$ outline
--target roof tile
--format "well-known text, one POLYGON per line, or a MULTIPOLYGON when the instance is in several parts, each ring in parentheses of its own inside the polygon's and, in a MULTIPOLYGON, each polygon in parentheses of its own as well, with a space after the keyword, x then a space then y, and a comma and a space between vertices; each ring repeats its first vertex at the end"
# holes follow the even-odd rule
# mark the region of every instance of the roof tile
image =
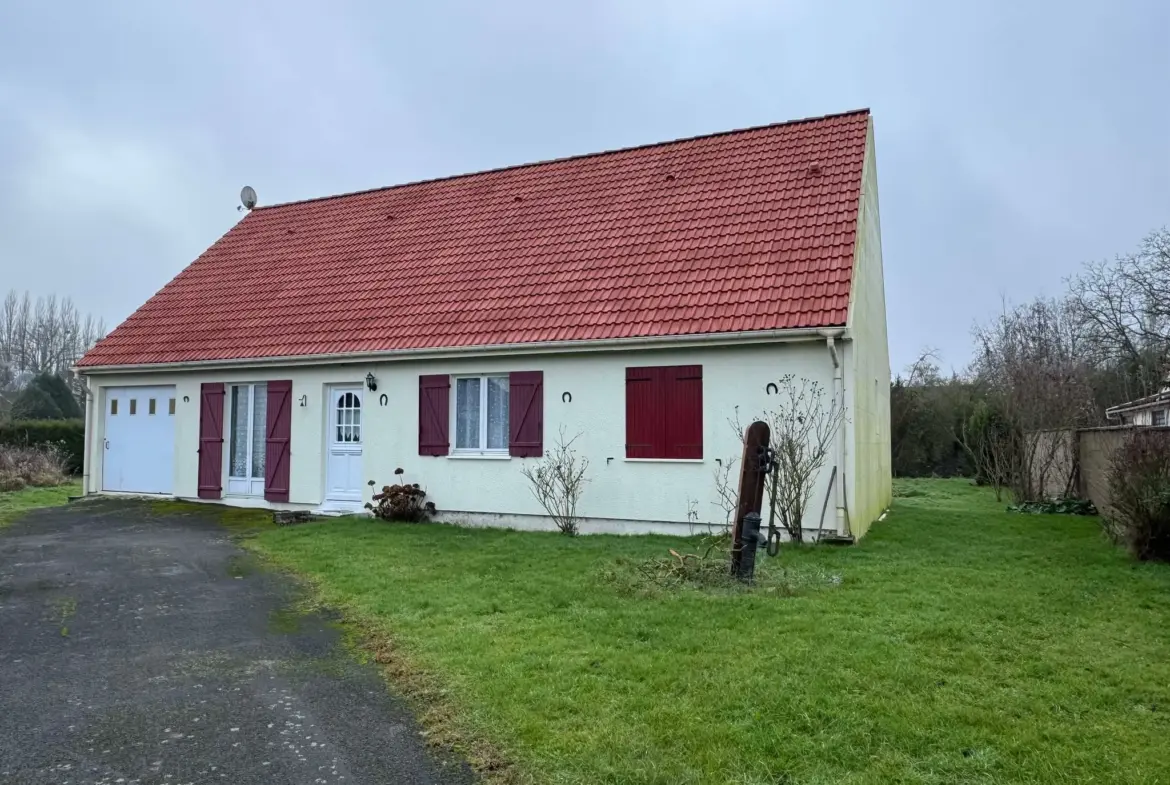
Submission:
POLYGON ((255 209, 80 360, 80 366, 103 366, 703 333, 843 325, 847 315, 858 207, 869 114, 856 112, 255 209))

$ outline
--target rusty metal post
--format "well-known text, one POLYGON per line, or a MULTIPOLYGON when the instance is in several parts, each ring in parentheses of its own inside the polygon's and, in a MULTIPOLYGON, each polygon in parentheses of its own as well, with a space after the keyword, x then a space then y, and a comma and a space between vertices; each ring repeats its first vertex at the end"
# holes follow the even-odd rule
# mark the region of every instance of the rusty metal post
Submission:
MULTIPOLYGON (((738 505, 733 525, 730 571, 733 575, 740 576, 742 556, 744 547, 742 523, 746 515, 754 513, 759 516, 762 509, 766 473, 761 471, 760 460, 765 453, 770 441, 770 430, 766 423, 758 421, 749 425, 744 438, 744 447, 738 496, 738 505)), ((753 542, 748 545, 754 549, 757 543, 753 542)))

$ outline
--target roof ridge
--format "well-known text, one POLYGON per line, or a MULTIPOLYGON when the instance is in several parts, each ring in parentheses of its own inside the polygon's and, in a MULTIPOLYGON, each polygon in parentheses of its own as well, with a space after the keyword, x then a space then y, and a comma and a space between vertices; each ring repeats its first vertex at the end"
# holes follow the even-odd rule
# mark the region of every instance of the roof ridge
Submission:
POLYGON ((632 151, 656 148, 686 142, 822 121, 857 115, 869 115, 871 110, 867 107, 858 109, 773 123, 738 128, 649 143, 509 165, 382 186, 341 193, 263 205, 253 208, 252 212, 357 196, 408 187, 521 169, 569 161, 580 160, 632 151))

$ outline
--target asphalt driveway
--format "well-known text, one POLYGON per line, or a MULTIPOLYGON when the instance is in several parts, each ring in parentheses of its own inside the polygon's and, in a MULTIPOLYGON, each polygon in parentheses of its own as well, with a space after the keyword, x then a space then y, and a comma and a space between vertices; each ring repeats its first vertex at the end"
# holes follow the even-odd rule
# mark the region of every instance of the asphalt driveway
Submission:
POLYGON ((104 500, 34 512, 0 534, 0 783, 102 785, 215 783, 252 784, 466 783, 473 779, 463 764, 437 759, 426 751, 410 713, 386 688, 375 668, 357 663, 339 643, 339 633, 324 615, 295 613, 296 588, 288 578, 259 570, 212 519, 198 515, 159 512, 149 503, 104 500))

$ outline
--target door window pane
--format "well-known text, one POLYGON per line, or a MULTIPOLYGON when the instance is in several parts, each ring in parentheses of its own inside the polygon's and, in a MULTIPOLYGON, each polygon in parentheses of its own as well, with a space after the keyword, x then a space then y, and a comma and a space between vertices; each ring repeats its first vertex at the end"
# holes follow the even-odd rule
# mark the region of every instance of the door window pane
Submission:
POLYGON ((480 378, 458 378, 456 382, 456 449, 480 449, 480 423, 481 407, 480 378))
POLYGON ((341 443, 357 443, 361 441, 361 424, 360 411, 361 403, 360 396, 354 393, 346 392, 338 397, 336 407, 336 442, 341 443))
POLYGON ((251 470, 250 477, 255 478, 265 478, 265 470, 267 425, 266 411, 267 395, 266 384, 253 385, 253 399, 251 445, 251 470))
POLYGON ((233 385, 231 395, 231 430, 230 453, 230 477, 248 478, 248 454, 249 436, 248 432, 249 390, 248 386, 233 385))
POLYGON ((487 382, 487 449, 508 449, 509 398, 510 384, 508 377, 488 377, 487 382))

